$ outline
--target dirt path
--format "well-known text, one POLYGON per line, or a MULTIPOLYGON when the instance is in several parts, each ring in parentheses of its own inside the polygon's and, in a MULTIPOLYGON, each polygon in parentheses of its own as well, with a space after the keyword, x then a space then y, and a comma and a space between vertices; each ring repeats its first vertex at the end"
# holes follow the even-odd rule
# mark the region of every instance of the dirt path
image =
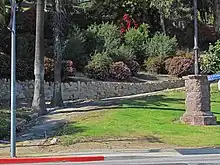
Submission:
MULTIPOLYGON (((69 153, 84 152, 89 152, 100 151, 109 150, 113 151, 122 150, 145 149, 161 149, 178 148, 175 146, 169 146, 165 144, 159 143, 150 143, 147 141, 114 141, 110 142, 96 142, 78 143, 70 146, 54 145, 34 145, 30 143, 31 144, 22 144, 22 145, 18 143, 17 150, 17 156, 21 157, 24 156, 34 156, 51 155, 56 154, 60 155, 64 155, 69 153)), ((8 157, 10 152, 10 148, 5 146, 0 146, 0 157, 8 157)))

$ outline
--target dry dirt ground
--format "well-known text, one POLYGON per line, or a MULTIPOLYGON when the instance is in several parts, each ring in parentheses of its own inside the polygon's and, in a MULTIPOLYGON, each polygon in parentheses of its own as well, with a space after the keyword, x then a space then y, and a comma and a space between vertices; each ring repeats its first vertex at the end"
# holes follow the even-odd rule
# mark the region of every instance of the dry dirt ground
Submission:
MULTIPOLYGON (((18 143, 17 150, 17 156, 21 157, 24 156, 47 156, 56 154, 57 155, 62 155, 79 152, 89 152, 102 151, 109 150, 113 151, 122 150, 146 149, 159 149, 178 148, 175 146, 169 146, 164 144, 158 143, 149 143, 148 141, 142 140, 138 140, 140 141, 121 141, 101 142, 96 142, 78 143, 70 146, 52 145, 37 145, 27 144, 23 146, 18 143)), ((0 157, 8 157, 10 154, 10 150, 9 146, 4 145, 0 145, 0 157)))

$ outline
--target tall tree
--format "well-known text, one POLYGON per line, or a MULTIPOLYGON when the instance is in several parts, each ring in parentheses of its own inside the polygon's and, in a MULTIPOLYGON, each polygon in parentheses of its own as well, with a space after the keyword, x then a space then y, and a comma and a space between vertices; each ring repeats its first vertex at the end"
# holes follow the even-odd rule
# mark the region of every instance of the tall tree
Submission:
POLYGON ((0 27, 5 24, 5 0, 1 0, 0 3, 0 27))
POLYGON ((55 59, 54 78, 54 89, 52 101, 52 105, 55 106, 62 106, 63 104, 62 96, 61 81, 61 69, 62 61, 64 46, 64 31, 65 17, 65 13, 63 4, 63 0, 54 0, 55 11, 54 12, 53 19, 54 33, 53 31, 54 37, 54 53, 55 59))
POLYGON ((220 0, 214 0, 214 18, 215 20, 214 21, 215 31, 220 34, 220 0))
POLYGON ((160 23, 163 30, 163 33, 166 34, 166 28, 165 21, 165 17, 170 14, 170 9, 173 2, 173 0, 168 0, 164 1, 158 0, 153 0, 150 5, 153 6, 158 9, 160 16, 160 23))
POLYGON ((43 115, 47 113, 45 105, 44 83, 44 8, 45 0, 37 0, 36 11, 36 34, 35 53, 34 71, 35 77, 35 82, 34 95, 32 104, 32 108, 40 114, 38 115, 43 115))

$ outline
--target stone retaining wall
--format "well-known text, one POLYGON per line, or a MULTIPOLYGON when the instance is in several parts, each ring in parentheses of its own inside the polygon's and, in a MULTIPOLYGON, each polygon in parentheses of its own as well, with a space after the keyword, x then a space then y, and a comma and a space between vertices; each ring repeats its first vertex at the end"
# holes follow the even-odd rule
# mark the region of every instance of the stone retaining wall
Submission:
MULTIPOLYGON (((137 94, 153 92, 162 90, 169 89, 184 87, 184 80, 180 79, 175 80, 171 80, 152 82, 137 83, 111 82, 80 82, 62 83, 62 90, 63 100, 68 101, 66 100, 81 99, 98 99, 114 97, 125 96, 137 94)), ((34 81, 28 81, 22 82, 17 83, 17 99, 24 99, 31 100, 33 96, 34 86, 34 81)), ((4 80, 0 80, 0 100, 10 100, 10 81, 4 80)), ((53 84, 49 83, 45 83, 45 97, 47 101, 51 100, 53 88, 53 84)))

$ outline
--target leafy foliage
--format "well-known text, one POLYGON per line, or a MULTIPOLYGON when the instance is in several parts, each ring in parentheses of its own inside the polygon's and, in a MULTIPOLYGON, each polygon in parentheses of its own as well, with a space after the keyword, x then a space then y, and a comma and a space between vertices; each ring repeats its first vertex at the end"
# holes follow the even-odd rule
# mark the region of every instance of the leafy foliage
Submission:
POLYGON ((149 57, 145 60, 144 65, 145 72, 146 71, 150 73, 157 74, 165 73, 164 64, 165 66, 164 62, 164 58, 163 57, 159 57, 155 56, 157 57, 152 56, 154 57, 149 57))
POLYGON ((23 59, 27 61, 34 61, 35 45, 35 36, 31 35, 19 35, 17 38, 17 57, 23 59))
MULTIPOLYGON (((17 80, 23 81, 28 80, 32 80, 34 76, 33 73, 33 63, 31 63, 21 59, 17 59, 16 64, 16 76, 17 80)), ((10 56, 9 56, 5 54, 0 54, 0 78, 5 78, 10 79, 10 66, 11 60, 10 56)))
POLYGON ((135 56, 139 63, 142 63, 142 59, 146 56, 145 51, 146 46, 145 46, 148 40, 148 33, 149 33, 148 29, 148 25, 146 24, 142 24, 138 29, 132 28, 128 31, 125 33, 124 37, 124 41, 126 45, 133 49, 135 56))
POLYGON ((87 63, 89 57, 88 56, 86 53, 86 48, 85 50, 86 44, 86 38, 84 34, 77 26, 73 26, 72 29, 69 30, 69 33, 65 44, 64 57, 65 60, 71 60, 75 62, 75 65, 77 69, 82 69, 87 63))
POLYGON ((119 44, 120 46, 120 32, 118 27, 112 23, 110 23, 106 22, 108 23, 103 23, 98 25, 94 24, 90 26, 89 27, 87 31, 94 35, 93 36, 96 42, 96 49, 98 52, 102 52, 104 51, 108 52, 118 47, 119 44))
POLYGON ((214 44, 216 45, 210 45, 209 50, 202 56, 201 61, 201 69, 203 73, 207 73, 210 74, 220 72, 220 40, 219 40, 214 44))
POLYGON ((106 80, 109 76, 109 66, 111 65, 112 61, 112 59, 107 55, 108 54, 104 52, 102 53, 95 53, 92 57, 91 61, 89 63, 85 68, 85 73, 88 77, 100 80, 106 80))
POLYGON ((153 37, 154 38, 151 38, 149 42, 146 46, 147 46, 146 50, 146 54, 148 54, 150 56, 155 56, 166 57, 170 56, 175 55, 177 47, 177 41, 175 37, 171 38, 170 37, 163 34, 156 33, 153 37))
POLYGON ((108 52, 111 57, 112 58, 114 62, 129 60, 134 59, 136 58, 134 54, 134 50, 130 47, 124 44, 122 44, 122 45, 114 49, 113 49, 109 52, 108 52))

